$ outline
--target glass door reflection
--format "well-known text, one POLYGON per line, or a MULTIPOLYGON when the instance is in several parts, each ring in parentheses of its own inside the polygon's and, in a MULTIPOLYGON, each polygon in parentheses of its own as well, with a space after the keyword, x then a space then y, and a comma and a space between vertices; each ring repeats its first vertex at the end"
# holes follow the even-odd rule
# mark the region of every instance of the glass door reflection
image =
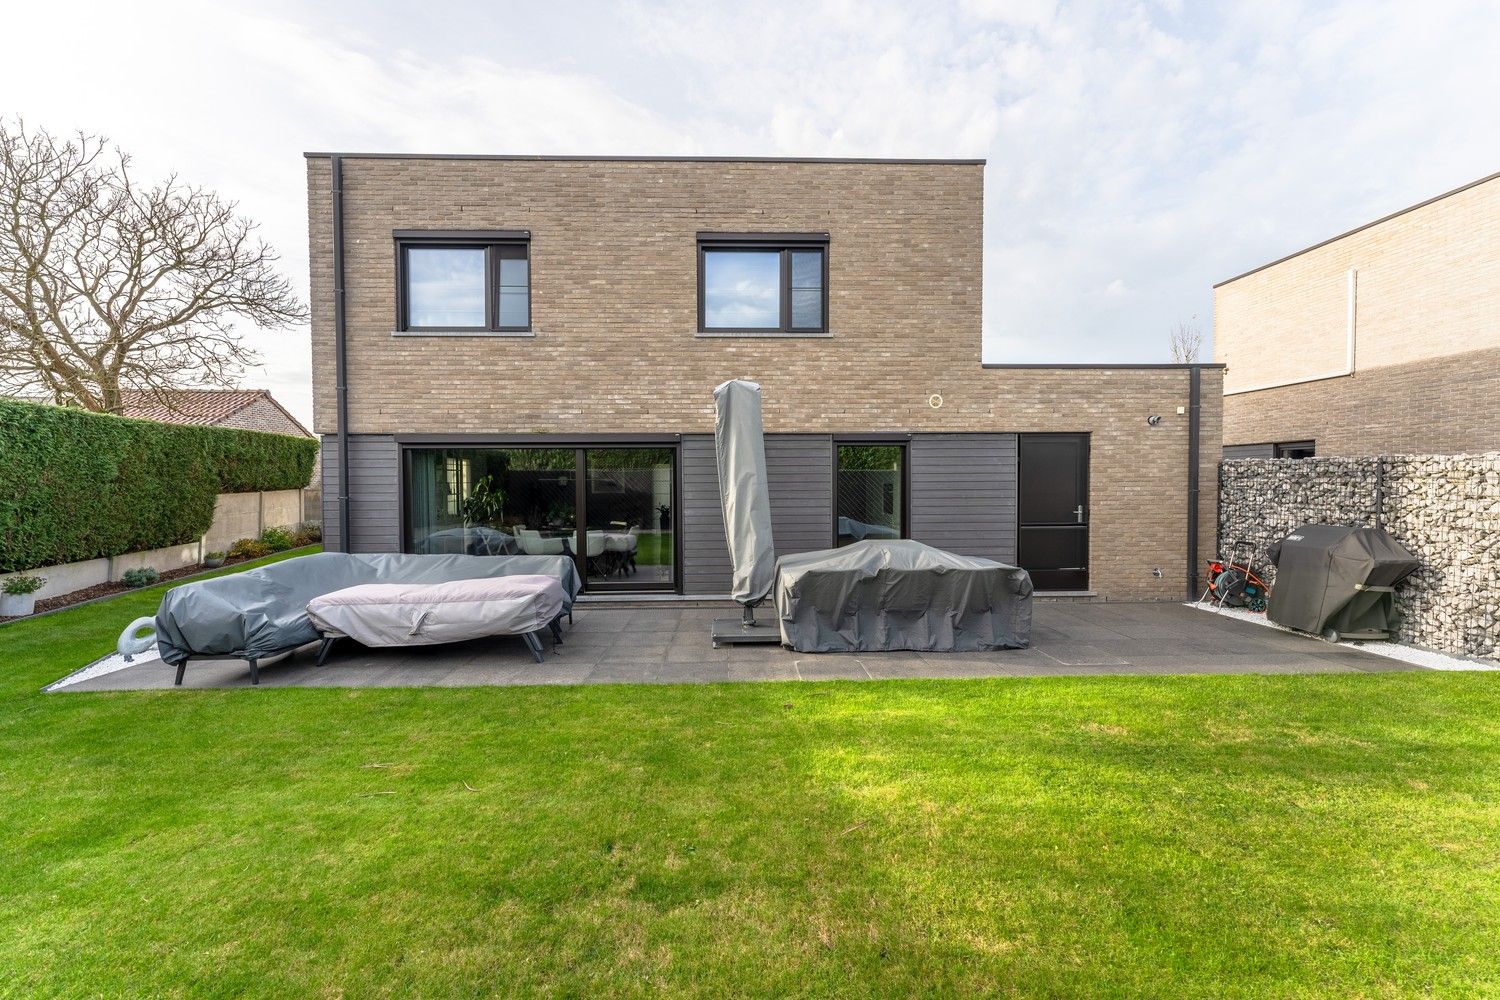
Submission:
POLYGON ((547 554, 573 555, 576 536, 576 453, 574 449, 487 448, 483 449, 415 449, 410 452, 407 483, 409 551, 430 554, 461 553, 480 555, 547 554))
POLYGON ((651 590, 673 588, 675 581, 674 449, 667 448, 621 448, 587 448, 584 453, 584 504, 586 527, 582 540, 585 575, 589 589, 651 590))

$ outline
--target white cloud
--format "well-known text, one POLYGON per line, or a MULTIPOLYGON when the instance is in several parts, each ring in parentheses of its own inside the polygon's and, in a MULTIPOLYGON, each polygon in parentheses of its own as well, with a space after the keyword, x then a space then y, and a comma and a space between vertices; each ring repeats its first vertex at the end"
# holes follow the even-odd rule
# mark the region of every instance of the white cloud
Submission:
MULTIPOLYGON (((0 68, 0 92, 36 125, 105 131, 134 153, 143 172, 177 171, 241 201, 301 281, 307 272, 303 149, 987 156, 985 358, 995 360, 1066 360, 1163 360, 1169 326, 1184 314, 1210 315, 1211 282, 1500 168, 1500 138, 1491 104, 1500 87, 1500 9, 1486 2, 1240 2, 1217 6, 1123 0, 1103 6, 1037 0, 966 0, 956 7, 848 0, 799 5, 668 3, 521 8, 474 3, 430 6, 416 19, 410 6, 379 2, 332 9, 285 0, 255 7, 176 3, 27 5, 8 12, 7 32, 36 43, 12 48, 0 68)), ((253 335, 269 363, 245 381, 269 385, 302 417, 309 413, 306 333, 253 335)))

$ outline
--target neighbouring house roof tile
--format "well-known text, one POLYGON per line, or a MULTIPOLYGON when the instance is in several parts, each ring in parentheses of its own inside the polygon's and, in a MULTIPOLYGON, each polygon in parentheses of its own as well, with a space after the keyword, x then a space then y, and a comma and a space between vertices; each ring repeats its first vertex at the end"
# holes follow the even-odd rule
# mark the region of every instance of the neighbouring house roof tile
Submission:
POLYGON ((137 390, 122 391, 124 416, 167 423, 218 426, 235 426, 235 416, 263 400, 284 416, 286 427, 279 432, 311 437, 310 432, 277 402, 266 389, 236 389, 232 390, 175 390, 163 393, 155 393, 137 390))

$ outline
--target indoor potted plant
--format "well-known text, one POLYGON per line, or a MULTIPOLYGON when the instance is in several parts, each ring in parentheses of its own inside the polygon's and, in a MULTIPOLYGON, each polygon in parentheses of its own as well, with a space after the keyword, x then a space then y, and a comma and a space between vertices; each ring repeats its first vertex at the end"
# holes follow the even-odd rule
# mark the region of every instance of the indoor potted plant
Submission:
POLYGON ((47 583, 44 577, 22 574, 7 578, 0 590, 0 616, 16 617, 34 614, 37 592, 47 583))
POLYGON ((217 568, 223 565, 225 558, 225 552, 216 550, 205 553, 202 562, 203 566, 207 568, 217 568))
POLYGON ((658 519, 660 530, 664 532, 670 530, 671 526, 671 511, 668 505, 663 504, 657 506, 658 519))

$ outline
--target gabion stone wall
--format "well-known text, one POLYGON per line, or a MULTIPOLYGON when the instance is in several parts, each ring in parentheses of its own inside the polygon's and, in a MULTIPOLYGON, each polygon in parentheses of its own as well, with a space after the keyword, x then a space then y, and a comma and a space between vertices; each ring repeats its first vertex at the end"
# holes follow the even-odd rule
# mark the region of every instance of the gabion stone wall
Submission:
POLYGON ((1422 562, 1422 568, 1397 590, 1401 640, 1455 654, 1494 657, 1500 654, 1500 452, 1481 455, 1229 460, 1220 464, 1219 531, 1221 553, 1228 554, 1233 543, 1250 543, 1256 564, 1274 586, 1274 570, 1266 560, 1267 546, 1303 523, 1375 525, 1379 482, 1383 481, 1383 526, 1422 562))

